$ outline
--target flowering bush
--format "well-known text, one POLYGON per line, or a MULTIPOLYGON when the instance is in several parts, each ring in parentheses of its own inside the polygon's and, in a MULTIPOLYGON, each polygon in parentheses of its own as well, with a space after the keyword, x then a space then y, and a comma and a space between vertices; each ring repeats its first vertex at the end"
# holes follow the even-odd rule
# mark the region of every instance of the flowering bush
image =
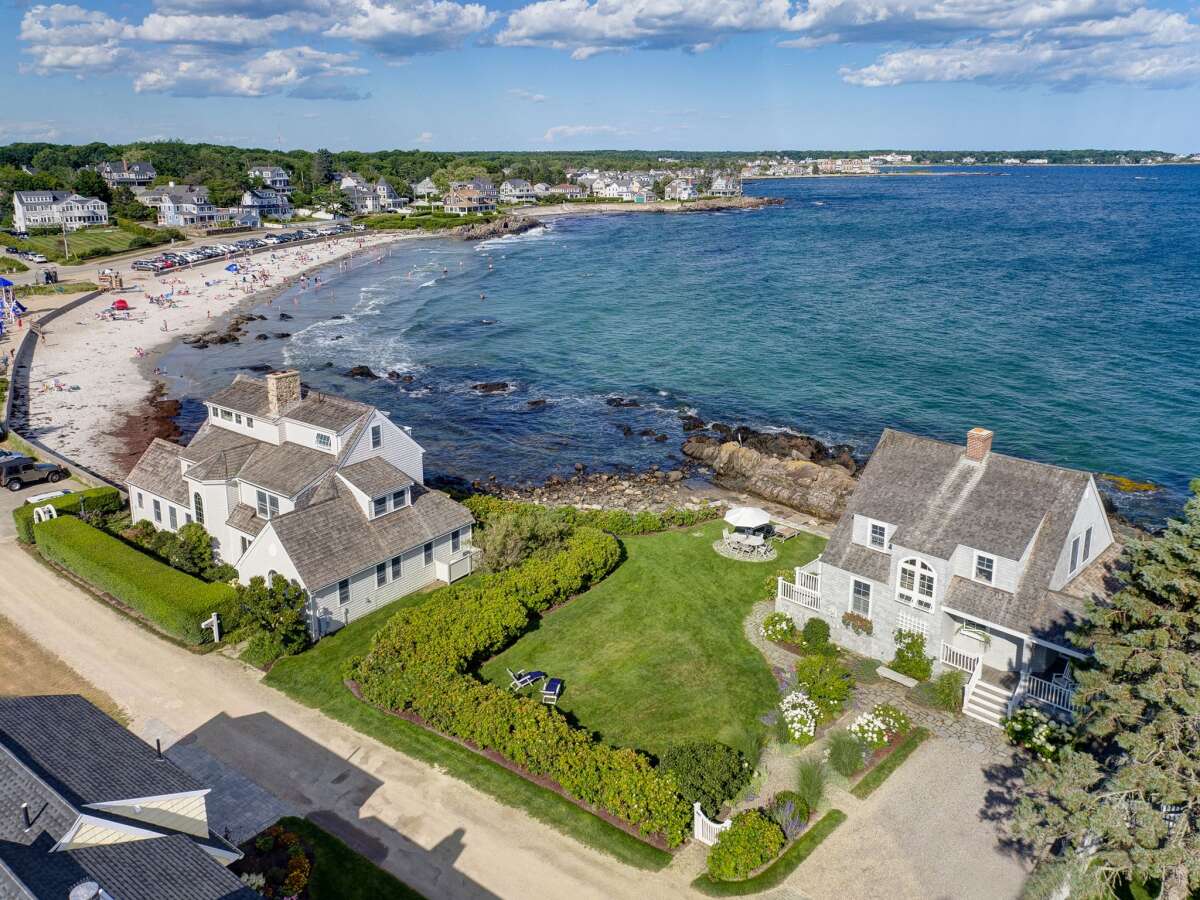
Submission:
POLYGON ((794 622, 788 614, 783 612, 773 612, 765 617, 760 628, 760 634, 769 640, 783 642, 796 642, 796 630, 794 622))
POLYGON ((856 634, 863 635, 871 635, 873 632, 873 623, 869 618, 853 612, 848 611, 842 615, 842 622, 843 626, 850 629, 856 634))
POLYGON ((709 851, 707 866, 710 877, 720 881, 731 881, 744 879, 756 869, 775 857, 783 847, 785 836, 780 826, 758 810, 747 810, 737 814, 733 819, 731 826, 719 835, 716 845, 709 851))
POLYGON ((819 708, 821 721, 833 720, 840 715, 853 690, 854 683, 852 674, 836 659, 828 655, 815 654, 802 657, 795 665, 797 684, 819 708))
POLYGON ((798 793, 791 791, 782 791, 777 793, 765 811, 767 816, 780 826, 787 840, 792 840, 801 833, 810 816, 809 806, 798 793))
POLYGON ((790 737, 797 742, 806 742, 812 739, 821 716, 820 707, 802 690, 797 690, 784 697, 780 704, 780 709, 790 737))
POLYGON ((1035 708, 1023 707, 1015 712, 1012 716, 1004 720, 1004 729, 1010 741, 1046 759, 1056 759, 1061 748, 1071 742, 1072 737, 1070 729, 1049 719, 1045 714, 1035 708))
POLYGON ((282 885, 283 892, 288 895, 298 895, 308 884, 312 869, 310 860, 304 855, 293 855, 289 860, 287 867, 287 874, 282 885))
POLYGON ((869 749, 874 750, 884 746, 892 738, 907 731, 911 724, 907 716, 897 708, 888 704, 878 704, 871 711, 861 714, 849 728, 850 733, 869 749))

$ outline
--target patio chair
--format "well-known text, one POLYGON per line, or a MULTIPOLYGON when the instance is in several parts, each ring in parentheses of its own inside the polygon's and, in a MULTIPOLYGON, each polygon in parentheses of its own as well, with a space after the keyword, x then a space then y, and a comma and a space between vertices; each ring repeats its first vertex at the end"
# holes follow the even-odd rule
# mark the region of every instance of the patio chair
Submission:
POLYGON ((546 677, 546 673, 539 670, 529 671, 521 670, 515 673, 509 669, 505 669, 511 679, 510 690, 516 691, 542 680, 546 677))
POLYGON ((563 686, 563 682, 561 678, 550 678, 542 688, 541 692, 542 702, 547 705, 556 706, 558 698, 561 694, 563 686))

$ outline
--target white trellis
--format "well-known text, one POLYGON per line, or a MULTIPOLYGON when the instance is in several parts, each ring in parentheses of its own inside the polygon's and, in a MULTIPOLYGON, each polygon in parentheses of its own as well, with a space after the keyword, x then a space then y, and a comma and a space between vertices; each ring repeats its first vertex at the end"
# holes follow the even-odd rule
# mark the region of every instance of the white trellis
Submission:
POLYGON ((732 824, 731 820, 719 823, 709 819, 702 810, 700 803, 696 802, 694 806, 694 822, 693 827, 695 840, 710 846, 715 844, 720 833, 729 828, 732 824))
POLYGON ((33 518, 34 523, 39 524, 50 519, 57 518, 57 510, 51 505, 48 504, 34 509, 33 518))

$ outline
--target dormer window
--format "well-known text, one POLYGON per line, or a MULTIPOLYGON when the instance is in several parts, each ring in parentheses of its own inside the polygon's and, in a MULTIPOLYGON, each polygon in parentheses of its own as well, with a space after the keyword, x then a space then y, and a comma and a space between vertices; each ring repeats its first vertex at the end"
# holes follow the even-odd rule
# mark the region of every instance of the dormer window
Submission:
POLYGON ((992 557, 981 553, 977 553, 975 557, 975 567, 974 576, 975 580, 990 584, 994 581, 995 559, 992 557))
POLYGON ((316 435, 316 444, 319 448, 326 449, 330 449, 332 445, 332 440, 331 436, 325 433, 318 433, 316 435))
POLYGON ((869 523, 869 540, 870 546, 876 549, 882 550, 886 550, 886 526, 881 523, 875 522, 869 523))
POLYGON ((256 511, 259 518, 269 519, 279 514, 279 502, 278 497, 261 490, 256 491, 256 511))
POLYGON ((392 493, 392 505, 393 509, 398 509, 404 507, 406 504, 406 490, 402 490, 392 493))
POLYGON ((373 502, 373 514, 376 518, 387 513, 388 509, 388 496, 375 498, 373 502))
POLYGON ((372 518, 377 518, 391 512, 407 506, 407 491, 402 489, 373 499, 371 504, 372 512, 372 518))

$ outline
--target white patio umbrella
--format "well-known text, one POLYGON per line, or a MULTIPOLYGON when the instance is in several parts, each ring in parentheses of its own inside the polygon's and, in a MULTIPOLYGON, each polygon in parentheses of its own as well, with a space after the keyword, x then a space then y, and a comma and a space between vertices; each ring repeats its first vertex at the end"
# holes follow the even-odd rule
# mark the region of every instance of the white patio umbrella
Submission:
POLYGON ((770 515, 763 509, 756 507, 733 507, 725 514, 724 521, 736 528, 755 529, 770 523, 770 515))

